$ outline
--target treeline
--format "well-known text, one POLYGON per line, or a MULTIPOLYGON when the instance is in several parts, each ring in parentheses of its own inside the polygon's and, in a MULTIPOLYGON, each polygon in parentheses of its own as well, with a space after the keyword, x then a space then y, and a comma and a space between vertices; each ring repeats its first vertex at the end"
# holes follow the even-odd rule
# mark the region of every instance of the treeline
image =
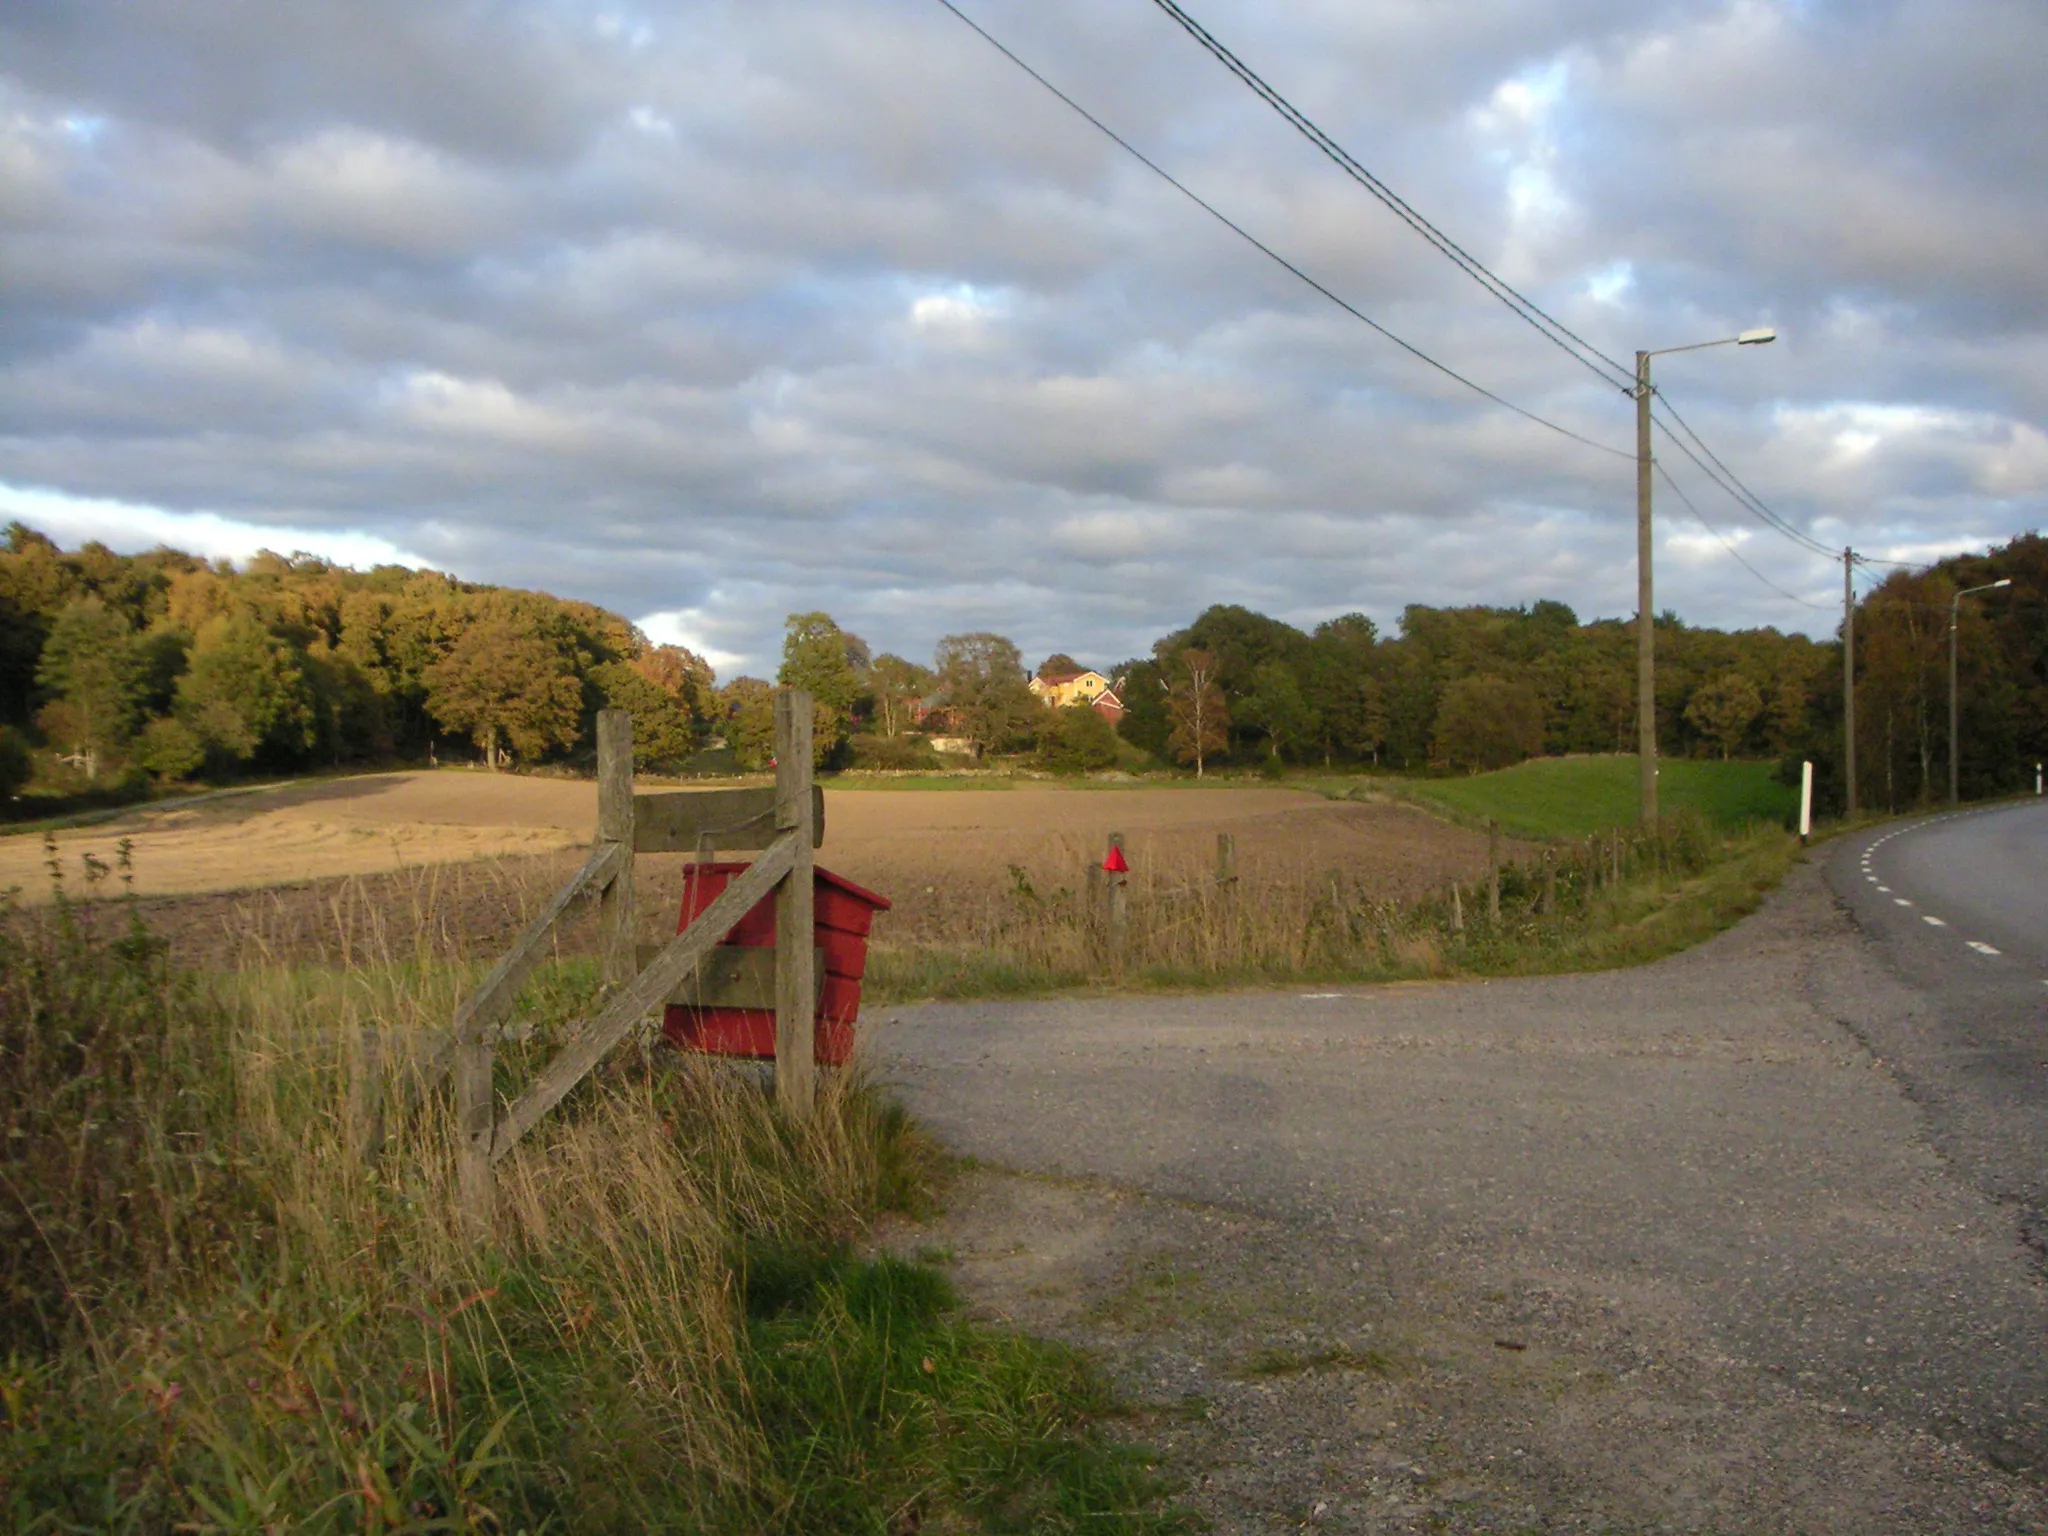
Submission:
MULTIPOLYGON (((182 778, 472 752, 494 766, 587 753, 597 709, 631 708, 643 762, 680 768, 716 745, 719 765, 758 769, 772 754, 772 683, 744 676, 719 687, 706 662, 595 606, 393 566, 358 572, 312 557, 261 555, 240 569, 167 550, 125 557, 93 544, 71 553, 17 523, 0 555, 0 720, 29 733, 80 779, 182 778)), ((1116 726, 1090 707, 1046 710, 1031 693, 1025 660, 1007 637, 982 631, 945 637, 929 665, 872 648, 819 611, 789 617, 777 679, 813 694, 818 758, 826 767, 935 767, 934 736, 983 754, 1030 754, 1047 767, 1373 764, 1404 770, 1482 771, 1543 754, 1635 750, 1635 634, 1632 620, 1582 621, 1562 602, 1527 607, 1406 608, 1395 636, 1355 613, 1303 630, 1238 606, 1215 606, 1138 657, 1104 668, 1123 704, 1116 726)), ((1859 788, 1865 805, 1904 808, 1946 792, 1948 614, 1956 592, 2007 578, 2013 585, 1963 601, 1958 632, 1962 789, 1973 796, 2020 786, 2048 747, 2048 541, 2030 533, 1986 554, 1893 574, 1860 603, 1857 626, 1859 788)), ((1765 629, 1730 632, 1690 627, 1668 612, 1658 620, 1657 723, 1661 751, 1679 756, 1813 758, 1824 806, 1842 800, 1841 644, 1765 629)), ((1038 669, 1048 677, 1081 670, 1063 653, 1038 669)), ((0 788, 11 754, 0 737, 0 788)))
POLYGON ((395 758, 430 760, 453 738, 492 764, 571 753, 590 742, 594 713, 609 705, 633 709, 644 754, 655 763, 687 759, 716 721, 712 674, 703 660, 678 647, 654 645, 625 620, 593 605, 459 581, 439 573, 385 565, 362 573, 310 556, 261 554, 240 568, 166 549, 125 557, 94 543, 68 553, 34 530, 14 524, 0 555, 0 781, 10 791, 28 771, 20 732, 33 733, 73 780, 89 785, 305 769, 395 758))

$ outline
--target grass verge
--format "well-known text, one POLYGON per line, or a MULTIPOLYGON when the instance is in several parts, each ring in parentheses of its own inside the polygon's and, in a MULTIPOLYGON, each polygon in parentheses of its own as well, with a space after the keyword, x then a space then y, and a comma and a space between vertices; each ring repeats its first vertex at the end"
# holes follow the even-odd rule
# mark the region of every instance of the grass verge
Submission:
MULTIPOLYGON (((1080 1360, 1064 1350, 968 1322, 936 1270, 859 1253, 871 1217, 931 1199, 938 1158, 903 1116, 856 1076, 836 1077, 806 1123, 784 1122, 749 1076, 657 1050, 620 1053, 503 1163, 495 1239, 474 1243, 454 1217, 450 1111, 419 1068, 427 1027, 445 1019, 462 974, 449 964, 381 959, 346 970, 256 968, 231 976, 178 975, 122 902, 60 900, 31 910, 0 900, 0 1513, 13 1532, 817 1531, 1160 1531, 1178 1526, 1142 1459, 1101 1432, 1107 1406, 1080 1360)), ((569 965, 533 989, 505 1057, 508 1093, 590 1004, 588 968, 569 965)))
MULTIPOLYGON (((1428 802, 1471 824, 1495 818, 1510 835, 1538 838, 1577 838, 1636 824, 1639 790, 1637 759, 1633 756, 1600 755, 1533 759, 1502 771, 1457 778, 1378 778, 1321 785, 1325 793, 1347 794, 1356 783, 1395 796, 1428 802)), ((1797 790, 1778 782, 1774 762, 1665 759, 1660 762, 1659 797, 1663 813, 1690 813, 1718 831, 1733 832, 1753 823, 1787 827, 1797 808, 1797 790)))

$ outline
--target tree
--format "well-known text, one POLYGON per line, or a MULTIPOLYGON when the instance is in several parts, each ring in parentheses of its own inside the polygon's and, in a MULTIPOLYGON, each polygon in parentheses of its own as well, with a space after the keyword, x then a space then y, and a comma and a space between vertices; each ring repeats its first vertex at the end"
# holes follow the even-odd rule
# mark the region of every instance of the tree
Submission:
POLYGON ((885 653, 872 661, 869 674, 875 709, 879 712, 884 736, 893 737, 912 723, 911 706, 932 691, 934 680, 932 671, 895 654, 885 653))
POLYGON ((37 671, 38 684, 56 697, 40 716, 46 732, 81 763, 88 779, 95 779, 104 761, 120 756, 138 726, 139 706, 148 678, 146 658, 137 645, 129 621, 95 596, 72 600, 56 615, 42 649, 37 671))
POLYGON ((1685 720, 1718 748, 1722 759, 1727 760, 1743 746, 1751 727, 1763 711, 1763 700, 1755 685, 1739 672, 1726 672, 1695 691, 1685 710, 1685 720))
POLYGON ((1206 759, 1229 746, 1230 715, 1222 692, 1215 682, 1216 657, 1200 648, 1187 648, 1178 657, 1180 676, 1169 686, 1167 706, 1172 725, 1167 745, 1178 761, 1195 765, 1198 779, 1204 775, 1206 759))
POLYGON ((934 657, 938 686, 958 731, 981 749, 1001 750, 1019 743, 1037 722, 1041 709, 1029 689, 1018 648, 1006 638, 986 631, 946 636, 939 643, 934 657))
POLYGON ((303 758, 320 736, 315 696, 302 656, 252 614, 246 612, 213 620, 200 631, 193 648, 190 666, 178 684, 178 713, 216 756, 238 764, 263 755, 287 763, 303 758))
POLYGON ((617 661, 599 664, 590 675, 603 696, 606 707, 629 711, 633 717, 635 759, 648 765, 677 766, 696 751, 697 731, 693 718, 664 687, 652 680, 634 663, 617 661))
POLYGON ((189 778, 203 766, 207 753, 206 745, 197 732, 185 722, 174 717, 152 719, 141 735, 136 758, 146 771, 160 780, 177 781, 189 778))
POLYGON ((712 718, 714 709, 715 677, 709 662, 684 647, 671 644, 645 644, 632 655, 630 665, 639 675, 660 688, 691 723, 692 730, 699 733, 712 718))
POLYGON ((583 690, 567 655, 511 616, 487 618, 464 631, 446 658, 427 669, 428 709, 444 728, 464 732, 483 749, 492 769, 513 757, 536 758, 552 748, 570 746, 578 739, 583 690))
POLYGON ((726 738, 740 766, 751 771, 768 767, 774 757, 774 687, 761 679, 743 676, 727 684, 719 693, 720 708, 726 721, 726 738))
POLYGON ((1040 680, 1074 676, 1086 670, 1079 662, 1066 653, 1054 653, 1041 664, 1035 675, 1040 680))
POLYGON ((1436 756, 1451 766, 1486 772, 1511 765, 1541 751, 1544 737, 1541 705, 1529 687, 1497 676, 1476 676, 1457 679, 1444 689, 1433 732, 1436 756))
POLYGON ((842 631, 825 612, 813 612, 788 616, 779 684, 808 692, 814 701, 814 755, 821 765, 841 746, 849 733, 852 710, 862 691, 860 669, 867 664, 866 643, 842 631))
POLYGON ((1060 773, 1080 773, 1112 768, 1118 759, 1118 737, 1115 729, 1092 705, 1082 704, 1053 709, 1039 725, 1036 753, 1041 766, 1060 773))
POLYGON ((1266 736, 1270 755, 1276 763, 1282 758, 1285 749, 1313 740, 1319 723, 1290 667, 1275 659, 1257 667, 1236 712, 1237 723, 1258 729, 1266 736))

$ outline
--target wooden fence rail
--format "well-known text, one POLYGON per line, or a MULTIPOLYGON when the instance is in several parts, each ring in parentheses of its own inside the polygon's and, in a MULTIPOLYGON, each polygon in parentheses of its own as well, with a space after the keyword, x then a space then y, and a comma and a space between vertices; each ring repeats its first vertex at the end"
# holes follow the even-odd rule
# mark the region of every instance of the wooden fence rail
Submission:
POLYGON ((608 710, 598 715, 598 825, 591 856, 526 928, 456 1013, 450 1042, 431 1060, 430 1071, 452 1064, 458 1129, 458 1192, 467 1220, 480 1234, 490 1231, 496 1211, 493 1166, 643 1020, 674 997, 705 988, 699 973, 733 927, 765 897, 776 898, 777 940, 772 964, 777 1027, 776 1083, 779 1107, 794 1118, 809 1114, 814 1102, 813 1028, 819 967, 813 945, 813 851, 824 835, 822 795, 812 778, 812 700, 800 690, 779 690, 775 700, 776 784, 771 788, 634 794, 631 716, 608 710), (539 961, 553 928, 579 901, 598 898, 603 1004, 502 1115, 494 1083, 496 1039, 524 980, 539 961), (693 852, 702 857, 718 850, 760 850, 750 866, 683 930, 647 957, 635 953, 632 879, 637 852, 693 852))

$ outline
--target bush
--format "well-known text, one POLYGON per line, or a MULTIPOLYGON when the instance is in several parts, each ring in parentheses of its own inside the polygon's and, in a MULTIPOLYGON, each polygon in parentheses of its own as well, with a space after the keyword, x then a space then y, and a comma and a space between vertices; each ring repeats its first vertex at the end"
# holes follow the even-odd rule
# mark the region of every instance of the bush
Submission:
POLYGON ((932 771, 944 768, 944 761, 926 738, 907 736, 890 737, 864 734, 851 738, 849 753, 849 766, 855 769, 893 771, 932 771))
POLYGON ((171 781, 188 779, 202 767, 206 758, 206 746, 197 733, 183 722, 173 717, 153 719, 143 733, 137 755, 138 764, 160 780, 171 781))
POLYGON ((1117 730, 1091 706, 1079 705, 1053 710, 1038 728, 1037 760, 1042 767, 1058 773, 1082 773, 1115 767, 1120 759, 1117 730))
POLYGON ((224 1158, 217 1131, 236 1101, 227 1021, 211 1015, 190 983, 171 973, 160 946, 133 915, 101 900, 72 901, 60 890, 49 907, 26 908, 0 893, 0 1351, 49 1349, 104 1301, 198 1272, 244 1218, 231 1159, 224 1158))

